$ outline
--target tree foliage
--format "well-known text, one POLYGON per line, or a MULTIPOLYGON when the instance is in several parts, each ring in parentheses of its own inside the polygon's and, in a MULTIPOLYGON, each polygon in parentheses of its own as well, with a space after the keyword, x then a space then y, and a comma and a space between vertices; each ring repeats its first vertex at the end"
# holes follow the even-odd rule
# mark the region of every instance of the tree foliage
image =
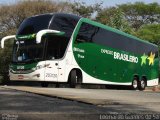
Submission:
POLYGON ((12 44, 13 41, 9 41, 11 42, 8 42, 8 45, 7 43, 5 49, 0 49, 0 76, 2 76, 2 80, 0 80, 0 83, 4 83, 4 84, 8 82, 9 82, 9 75, 8 77, 9 71, 9 65, 11 61, 12 46, 13 42, 12 44))
POLYGON ((104 24, 120 30, 128 33, 132 33, 133 31, 128 21, 126 20, 125 15, 121 10, 114 7, 110 8, 107 8, 103 10, 101 10, 97 16, 96 20, 99 22, 103 23, 104 24))
POLYGON ((53 2, 49 1, 39 0, 30 0, 28 1, 21 1, 15 4, 11 5, 5 5, 0 7, 0 32, 4 33, 2 34, 8 34, 7 33, 12 34, 15 34, 16 30, 24 19, 31 16, 39 14, 48 13, 58 12, 61 11, 66 12, 67 10, 66 4, 62 3, 53 2), (4 32, 8 32, 6 33, 4 32))
POLYGON ((138 37, 142 39, 147 40, 158 45, 160 45, 160 24, 146 24, 148 25, 143 25, 136 33, 138 37))
POLYGON ((122 10, 125 14, 125 18, 129 21, 128 22, 132 24, 132 27, 136 29, 137 31, 142 25, 146 24, 149 24, 160 23, 160 5, 158 3, 154 3, 146 4, 142 2, 137 2, 133 4, 123 4, 118 6, 118 8, 122 10))
POLYGON ((77 1, 79 2, 70 3, 71 8, 72 12, 73 13, 80 16, 87 18, 92 18, 92 15, 96 12, 100 11, 101 9, 102 2, 94 4, 95 5, 86 5, 86 3, 85 2, 81 2, 77 1))

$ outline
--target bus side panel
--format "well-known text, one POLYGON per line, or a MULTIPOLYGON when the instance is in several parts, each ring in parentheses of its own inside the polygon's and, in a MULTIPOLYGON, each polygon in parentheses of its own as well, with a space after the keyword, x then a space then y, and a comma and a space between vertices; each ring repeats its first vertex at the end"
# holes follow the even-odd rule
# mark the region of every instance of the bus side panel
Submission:
MULTIPOLYGON (((140 79, 144 76, 146 77, 148 81, 148 85, 153 85, 157 84, 158 72, 158 65, 156 61, 157 57, 156 56, 156 48, 155 48, 150 47, 149 46, 149 42, 147 47, 148 49, 152 48, 152 49, 149 53, 144 51, 140 51, 145 53, 142 54, 137 54, 132 52, 128 52, 111 47, 100 45, 90 42, 85 41, 83 37, 78 37, 78 28, 77 26, 77 31, 75 32, 73 44, 73 52, 75 60, 79 67, 83 70, 84 78, 84 82, 87 83, 110 84, 114 84, 131 85, 134 75, 138 75, 140 79), (143 56, 146 55, 145 62, 143 60, 143 56), (156 82, 151 82, 151 81, 155 81, 156 82), (152 56, 152 60, 151 62, 151 58, 152 56)), ((137 45, 135 41, 134 43, 134 51, 138 51, 138 47, 142 47, 143 48, 143 45, 148 44, 137 41, 137 45), (137 46, 141 44, 142 46, 137 46)), ((89 34, 90 33, 86 30, 85 35, 89 34)), ((105 40, 112 40, 109 38, 105 40)), ((85 29, 88 29, 88 25, 87 27, 85 29)), ((130 45, 126 44, 124 45, 128 45, 126 47, 130 45)), ((88 36, 84 36, 87 38, 86 41, 88 38, 86 37, 88 36)), ((92 32, 92 28, 91 31, 89 32, 92 32)), ((113 43, 116 44, 118 43, 113 43)))

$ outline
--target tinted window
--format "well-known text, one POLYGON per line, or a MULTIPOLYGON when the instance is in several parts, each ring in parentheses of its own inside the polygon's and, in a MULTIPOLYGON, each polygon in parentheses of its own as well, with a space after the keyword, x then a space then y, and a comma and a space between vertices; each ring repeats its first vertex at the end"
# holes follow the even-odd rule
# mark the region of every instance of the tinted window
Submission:
POLYGON ((140 41, 135 40, 132 38, 127 37, 111 31, 98 27, 85 23, 82 23, 80 30, 77 36, 76 43, 78 43, 89 42, 106 46, 118 49, 125 51, 131 52, 139 54, 144 54, 142 53, 150 54, 151 51, 155 53, 156 52, 158 51, 158 48, 152 45, 144 43, 140 41))
POLYGON ((74 16, 75 15, 65 14, 55 14, 52 19, 52 21, 49 27, 51 29, 61 31, 66 33, 64 34, 68 37, 71 37, 72 34, 75 27, 76 27, 78 20, 79 22, 80 17, 74 16))
POLYGON ((40 44, 36 44, 35 40, 33 39, 29 40, 27 40, 15 41, 13 49, 13 58, 12 62, 16 63, 19 62, 24 63, 28 62, 32 62, 39 61, 43 59, 43 52, 44 46, 44 42, 43 40, 40 44))
POLYGON ((47 36, 47 44, 46 59, 50 60, 48 59, 59 59, 63 57, 67 47, 69 40, 68 40, 69 38, 62 36, 55 36, 51 35, 53 36, 47 36))
POLYGON ((18 35, 24 35, 36 33, 40 31, 40 30, 47 29, 52 16, 53 15, 39 15, 41 16, 37 16, 29 18, 24 20, 20 26, 18 31, 17 34, 18 35))

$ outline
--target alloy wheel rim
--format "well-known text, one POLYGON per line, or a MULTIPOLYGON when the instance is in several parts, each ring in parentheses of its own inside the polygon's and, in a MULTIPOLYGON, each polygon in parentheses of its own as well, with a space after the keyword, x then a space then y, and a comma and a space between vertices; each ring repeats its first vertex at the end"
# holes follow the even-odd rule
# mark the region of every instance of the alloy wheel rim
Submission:
POLYGON ((142 79, 141 83, 141 87, 144 88, 145 87, 145 83, 142 79))
POLYGON ((137 88, 138 84, 137 86, 137 80, 134 80, 133 83, 133 87, 136 88, 137 88))

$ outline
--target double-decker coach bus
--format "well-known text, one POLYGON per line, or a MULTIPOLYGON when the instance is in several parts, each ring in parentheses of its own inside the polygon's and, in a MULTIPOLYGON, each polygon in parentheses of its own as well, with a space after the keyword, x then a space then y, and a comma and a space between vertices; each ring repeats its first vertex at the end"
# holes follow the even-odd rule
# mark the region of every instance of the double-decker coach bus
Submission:
POLYGON ((84 83, 91 84, 118 85, 124 85, 131 86, 135 89, 144 90, 146 86, 151 86, 158 85, 159 81, 158 80, 158 47, 151 43, 142 40, 138 38, 118 30, 110 27, 85 18, 82 18, 71 14, 57 13, 52 14, 47 14, 39 15, 28 18, 23 21, 18 30, 16 35, 13 35, 5 37, 1 40, 1 47, 4 48, 4 41, 10 39, 14 39, 13 53, 12 62, 10 66, 9 72, 10 80, 15 81, 40 81, 42 84, 42 86, 47 86, 51 82, 57 82, 55 83, 65 82, 69 83, 70 87, 74 87, 78 84, 84 83))

